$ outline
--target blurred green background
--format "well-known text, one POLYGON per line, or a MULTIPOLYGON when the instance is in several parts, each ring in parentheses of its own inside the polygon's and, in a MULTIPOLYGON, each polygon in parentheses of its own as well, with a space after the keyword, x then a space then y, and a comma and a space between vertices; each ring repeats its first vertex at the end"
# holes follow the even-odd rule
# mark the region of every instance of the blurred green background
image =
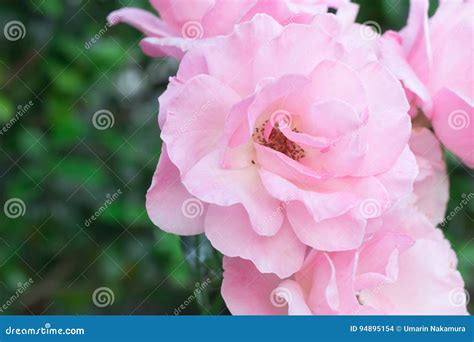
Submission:
MULTIPOLYGON (((221 278, 220 257, 202 237, 180 239, 157 229, 148 218, 144 205, 145 195, 158 160, 161 147, 157 122, 157 98, 165 88, 169 76, 175 74, 177 63, 168 59, 151 59, 144 56, 137 45, 142 34, 124 25, 107 29, 105 18, 112 11, 128 5, 152 10, 147 1, 20 0, 0 2, 0 28, 15 19, 24 25, 24 38, 12 42, 1 36, 0 63, 0 127, 4 127, 19 112, 24 113, 0 138, 0 205, 14 198, 24 203, 23 217, 11 218, 0 212, 0 304, 7 303, 31 277, 33 283, 0 314, 172 314, 183 304, 180 314, 228 314, 219 293, 221 278), (108 110, 111 128, 100 130, 93 125, 94 112, 108 110), (93 293, 104 286, 110 290, 108 306, 94 304, 93 293), (88 225, 85 221, 108 202, 107 209, 88 225), (195 288, 208 281, 207 289, 190 300, 195 288), (97 33, 101 37, 95 42, 90 41, 97 33)), ((459 255, 459 266, 470 293, 474 293, 474 200, 443 229, 459 255)), ((384 29, 400 29, 406 21, 409 0, 360 0, 361 12, 357 21, 375 20, 384 29)), ((473 171, 461 166, 453 156, 448 156, 451 185, 449 211, 454 209, 466 194, 474 192, 473 171)))

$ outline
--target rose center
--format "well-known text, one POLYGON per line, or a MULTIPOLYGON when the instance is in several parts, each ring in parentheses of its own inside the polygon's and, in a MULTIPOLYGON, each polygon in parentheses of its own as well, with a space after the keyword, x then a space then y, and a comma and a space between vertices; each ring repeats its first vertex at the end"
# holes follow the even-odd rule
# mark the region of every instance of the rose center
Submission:
MULTIPOLYGON (((252 136, 254 141, 259 144, 284 154, 293 160, 297 161, 305 156, 305 152, 304 149, 294 142, 288 139, 282 132, 279 127, 279 123, 275 123, 275 124, 271 129, 270 133, 266 138, 265 129, 268 123, 267 119, 261 126, 256 128, 252 136)), ((292 131, 298 133, 300 132, 295 128, 293 128, 292 131)))

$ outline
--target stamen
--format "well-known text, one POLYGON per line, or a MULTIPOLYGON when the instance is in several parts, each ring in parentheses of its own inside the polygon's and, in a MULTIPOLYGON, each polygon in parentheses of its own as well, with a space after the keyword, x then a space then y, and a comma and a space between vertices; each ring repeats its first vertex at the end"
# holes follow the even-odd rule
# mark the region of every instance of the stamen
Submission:
MULTIPOLYGON (((305 152, 303 148, 298 145, 294 142, 290 140, 283 134, 279 128, 278 123, 275 123, 272 129, 270 134, 265 134, 265 127, 267 127, 268 120, 266 120, 261 126, 256 128, 252 136, 254 141, 263 146, 265 146, 284 154, 292 159, 297 161, 305 156, 305 152)), ((298 133, 300 132, 295 128, 293 128, 292 131, 298 133)))

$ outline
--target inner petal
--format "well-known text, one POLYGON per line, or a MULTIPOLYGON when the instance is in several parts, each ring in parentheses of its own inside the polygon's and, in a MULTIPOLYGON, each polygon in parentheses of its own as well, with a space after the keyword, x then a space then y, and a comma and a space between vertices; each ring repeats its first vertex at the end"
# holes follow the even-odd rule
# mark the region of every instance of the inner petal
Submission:
POLYGON ((305 151, 301 146, 287 138, 283 132, 283 130, 291 130, 292 132, 299 133, 298 128, 291 128, 291 122, 283 119, 274 120, 272 116, 269 120, 265 120, 260 126, 256 127, 252 137, 255 142, 263 146, 270 148, 283 154, 296 161, 299 160, 305 156, 305 151))

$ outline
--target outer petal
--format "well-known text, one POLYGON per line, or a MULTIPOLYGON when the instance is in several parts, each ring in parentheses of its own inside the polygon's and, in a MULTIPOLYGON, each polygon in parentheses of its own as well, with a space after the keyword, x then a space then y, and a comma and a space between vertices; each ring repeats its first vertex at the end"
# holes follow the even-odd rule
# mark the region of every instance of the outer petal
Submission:
POLYGON ((288 307, 288 315, 310 315, 312 314, 311 310, 306 302, 306 296, 301 287, 296 281, 292 280, 284 280, 273 292, 273 298, 275 303, 278 303, 278 299, 282 298, 286 300, 288 307), (277 296, 277 298, 274 297, 277 296))
MULTIPOLYGON (((213 246, 227 256, 238 257, 251 260, 262 273, 275 273, 281 278, 287 277, 299 270, 303 263, 306 247, 294 234, 288 222, 284 221, 282 227, 276 235, 269 237, 257 235, 252 228, 246 212, 241 206, 237 205, 229 207, 222 207, 211 205, 206 218, 205 227, 206 234, 213 246)), ((274 219, 271 216, 268 220, 274 219)))
POLYGON ((272 196, 288 204, 294 201, 302 202, 307 209, 314 220, 319 221, 339 216, 347 212, 359 202, 356 194, 348 191, 344 188, 331 191, 318 191, 316 187, 313 191, 305 188, 300 188, 293 183, 264 169, 260 169, 260 174, 263 184, 272 196))
POLYGON ((162 93, 158 100, 159 100, 159 109, 158 121, 160 129, 163 129, 164 124, 166 120, 168 111, 168 106, 169 102, 173 100, 173 98, 177 96, 182 90, 182 82, 179 82, 176 78, 170 77, 168 85, 166 91, 162 93))
POLYGON ((360 246, 364 238, 366 222, 365 220, 356 218, 352 213, 347 213, 338 217, 316 222, 303 205, 297 202, 290 202, 287 209, 290 222, 298 238, 306 244, 319 250, 330 251, 341 251, 354 249, 360 246))
POLYGON ((349 178, 325 181, 312 188, 303 183, 301 188, 279 176, 262 169, 260 173, 265 188, 275 197, 285 202, 287 215, 296 234, 304 243, 316 249, 328 251, 336 251, 352 249, 359 247, 363 240, 367 219, 379 217, 389 205, 388 195, 383 185, 376 178, 349 178), (372 201, 377 204, 376 210, 371 209, 372 201))
POLYGON ((181 235, 190 235, 199 234, 204 232, 204 221, 207 209, 207 205, 191 195, 182 185, 178 170, 169 159, 165 145, 163 145, 161 156, 150 187, 147 193, 146 200, 146 204, 148 215, 155 225, 168 232, 181 235))
POLYGON ((150 2, 164 20, 167 23, 177 31, 180 32, 185 24, 192 21, 196 22, 200 22, 203 17, 215 6, 216 0, 183 1, 165 0, 151 0, 150 2))
POLYGON ((449 195, 449 179, 446 170, 446 166, 443 157, 443 153, 439 142, 431 131, 425 128, 414 128, 410 140, 410 147, 415 154, 420 171, 414 184, 415 206, 430 220, 433 225, 436 225, 443 221, 447 206, 449 195))
MULTIPOLYGON (((345 1, 338 1, 334 4, 338 4, 338 6, 340 6, 337 11, 337 16, 342 19, 342 21, 345 25, 349 25, 355 22, 359 9, 359 5, 348 1, 343 0, 345 1)), ((334 5, 330 5, 331 7, 334 5)))
POLYGON ((180 170, 181 174, 185 173, 204 156, 216 148, 216 144, 221 138, 225 118, 231 107, 238 99, 238 95, 218 80, 206 75, 198 75, 184 84, 179 95, 177 95, 167 103, 167 112, 166 119, 161 135, 168 147, 170 158, 180 170))
POLYGON ((460 274, 456 269, 457 260, 454 252, 440 230, 432 226, 425 217, 412 208, 400 208, 389 215, 385 223, 386 227, 390 226, 412 237, 415 241, 414 245, 401 254, 399 258, 399 268, 397 281, 378 286, 372 289, 368 289, 360 292, 359 299, 363 304, 393 315, 450 315, 467 314, 466 305, 464 289, 464 283, 460 274))
POLYGON ((225 256, 223 260, 224 271, 221 292, 223 297, 230 312, 234 315, 282 315, 287 314, 287 308, 283 305, 279 306, 273 305, 271 301, 272 295, 272 291, 277 288, 281 280, 274 274, 261 274, 250 261, 245 260, 238 258, 230 258, 225 256))
POLYGON ((354 178, 349 177, 324 180, 318 184, 313 186, 297 180, 292 182, 264 169, 260 169, 260 173, 264 186, 274 197, 286 202, 297 201, 303 203, 313 218, 318 222, 330 218, 334 218, 343 214, 354 208, 363 201, 368 199, 372 199, 377 201, 380 208, 378 215, 369 215, 373 218, 378 216, 390 205, 389 196, 384 186, 376 177, 354 178))
POLYGON ((405 148, 408 141, 411 130, 411 125, 410 118, 408 114, 409 106, 403 90, 398 80, 387 70, 380 63, 370 63, 362 70, 360 74, 363 81, 369 107, 369 118, 366 125, 360 130, 362 139, 367 145, 367 151, 365 155, 364 160, 356 174, 360 176, 375 174, 387 171, 393 166, 405 148))
POLYGON ((205 46, 194 47, 191 51, 187 52, 180 63, 176 78, 183 82, 189 80, 194 77, 203 74, 209 74, 208 71, 207 62, 203 54, 203 50, 205 46))
POLYGON ((309 281, 309 288, 308 303, 312 311, 316 314, 326 315, 331 314, 346 314, 355 310, 358 306, 354 290, 354 268, 357 261, 354 251, 347 252, 327 253, 317 252, 313 251, 308 257, 301 272, 297 273, 295 277, 299 283, 303 284, 309 281))
POLYGON ((256 1, 254 6, 246 14, 242 19, 242 21, 248 20, 258 13, 265 13, 271 16, 284 25, 294 23, 308 23, 313 18, 315 14, 326 12, 326 7, 323 0, 320 5, 318 0, 299 4, 299 1, 289 0, 291 1, 274 1, 263 0, 259 1, 256 1))
POLYGON ((429 36, 428 17, 429 0, 414 0, 410 2, 410 9, 407 27, 401 32, 404 40, 403 44, 408 61, 415 71, 422 82, 426 83, 429 76, 429 71, 432 66, 432 57, 431 44, 429 36))
POLYGON ((202 50, 207 61, 208 71, 210 75, 220 79, 234 89, 235 91, 244 96, 248 95, 253 92, 256 84, 254 74, 256 71, 251 66, 256 54, 261 47, 280 34, 282 30, 282 26, 272 18, 263 14, 257 14, 252 20, 235 26, 233 33, 227 36, 218 37, 213 40, 218 47, 218 49, 212 44, 202 50))
POLYGON ((390 206, 394 205, 405 198, 409 197, 413 190, 413 186, 419 170, 417 164, 414 154, 410 150, 407 145, 396 162, 390 170, 377 176, 377 178, 385 187, 390 197, 390 206))
POLYGON ((399 267, 398 261, 400 253, 402 253, 407 249, 414 244, 414 240, 405 234, 389 231, 379 231, 372 238, 364 243, 360 250, 357 264, 356 283, 356 290, 369 289, 385 283, 392 283, 396 281, 398 277, 399 267))
POLYGON ((332 22, 323 28, 316 25, 308 25, 294 24, 286 26, 280 35, 261 47, 255 57, 254 66, 256 78, 252 82, 268 77, 280 77, 287 74, 297 74, 308 75, 322 60, 342 54, 342 50, 333 37, 324 30, 325 28, 337 32, 340 28, 335 16, 323 14, 317 16, 316 20, 321 23, 332 22), (308 58, 308 54, 318 50, 317 54, 312 54, 312 58, 308 58), (267 56, 272 56, 272 61, 270 64, 267 56))
POLYGON ((308 256, 302 269, 295 275, 295 279, 302 285, 309 294, 308 299, 309 304, 316 314, 336 314, 339 301, 337 286, 336 271, 334 264, 327 253, 312 250, 308 256))
POLYGON ((312 314, 305 300, 305 295, 302 289, 298 283, 289 279, 282 281, 273 274, 260 274, 253 264, 248 261, 238 258, 234 258, 224 257, 223 263, 224 271, 222 289, 222 295, 229 310, 235 315, 305 315, 312 314))
POLYGON ((107 20, 112 26, 119 23, 124 22, 134 27, 145 34, 146 36, 157 37, 164 37, 173 36, 174 32, 159 18, 152 14, 144 10, 136 8, 122 8, 122 9, 115 11, 108 15, 107 20))
POLYGON ((275 235, 281 227, 283 220, 283 215, 280 209, 281 202, 271 196, 262 185, 256 166, 239 169, 223 169, 220 164, 222 158, 222 154, 219 150, 204 157, 188 172, 182 176, 183 183, 191 193, 207 202, 223 206, 229 206, 240 203, 244 206, 249 216, 251 222, 251 226, 259 235, 270 236, 275 235))
POLYGON ((434 99, 434 105, 432 119, 432 123, 435 130, 436 134, 443 144, 469 166, 474 168, 474 110, 473 103, 463 98, 449 89, 444 88, 437 93, 434 99))
POLYGON ((179 60, 183 58, 185 52, 191 48, 195 43, 191 41, 180 38, 164 38, 148 37, 150 38, 145 38, 140 42, 140 46, 146 55, 152 57, 159 57, 170 56, 175 58, 179 60))
POLYGON ((211 11, 208 11, 203 18, 202 23, 203 27, 205 27, 205 31, 206 37, 225 35, 231 33, 236 24, 240 22, 243 22, 242 17, 250 8, 254 7, 255 3, 253 0, 225 1, 217 0, 211 11))
POLYGON ((399 315, 413 314, 422 315, 450 315, 467 314, 466 305, 458 302, 460 296, 464 295, 464 282, 452 263, 452 252, 446 240, 437 241, 429 239, 421 239, 416 241, 414 246, 401 255, 399 263, 399 272, 397 282, 380 286, 372 290, 363 291, 359 298, 366 305, 382 309, 386 314, 399 315))
POLYGON ((474 15, 474 3, 446 1, 441 3, 433 18, 430 21, 430 34, 433 50, 433 64, 429 86, 432 95, 436 95, 436 92, 445 87, 450 89, 464 99, 469 99, 471 104, 474 102, 474 43, 474 22, 472 18, 474 15))
POLYGON ((420 80, 412 68, 407 61, 399 41, 403 39, 398 33, 392 31, 385 33, 378 43, 381 56, 381 62, 389 68, 399 80, 403 82, 403 85, 417 95, 423 102, 427 102, 430 100, 428 92, 425 85, 420 80))

